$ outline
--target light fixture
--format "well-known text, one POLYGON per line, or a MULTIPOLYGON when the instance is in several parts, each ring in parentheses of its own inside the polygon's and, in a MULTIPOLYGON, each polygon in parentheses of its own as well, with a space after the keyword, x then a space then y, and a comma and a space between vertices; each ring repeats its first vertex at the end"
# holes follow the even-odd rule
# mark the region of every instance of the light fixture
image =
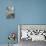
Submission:
POLYGON ((8 44, 8 46, 10 46, 11 43, 11 45, 15 44, 16 37, 16 33, 12 32, 8 35, 8 41, 9 39, 8 44), (10 42, 11 41, 13 42, 10 42))
POLYGON ((14 18, 15 16, 15 8, 12 2, 12 0, 9 0, 9 4, 7 8, 6 7, 6 12, 7 18, 14 18))

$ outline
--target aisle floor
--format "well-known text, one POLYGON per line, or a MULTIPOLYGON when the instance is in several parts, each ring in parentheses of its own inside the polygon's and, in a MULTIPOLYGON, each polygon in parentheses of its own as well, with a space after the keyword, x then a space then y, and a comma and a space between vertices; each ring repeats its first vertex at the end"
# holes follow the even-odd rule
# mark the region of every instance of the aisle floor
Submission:
POLYGON ((46 41, 36 41, 32 42, 31 40, 25 41, 26 40, 21 40, 20 45, 21 46, 46 46, 46 41))

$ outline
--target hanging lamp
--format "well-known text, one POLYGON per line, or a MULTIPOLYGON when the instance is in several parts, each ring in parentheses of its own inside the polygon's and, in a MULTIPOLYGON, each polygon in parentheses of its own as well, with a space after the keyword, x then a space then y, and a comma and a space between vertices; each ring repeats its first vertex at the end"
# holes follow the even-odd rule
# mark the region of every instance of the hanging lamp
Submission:
POLYGON ((9 0, 9 4, 6 11, 7 13, 7 18, 14 18, 15 16, 15 7, 13 5, 12 0, 9 0))

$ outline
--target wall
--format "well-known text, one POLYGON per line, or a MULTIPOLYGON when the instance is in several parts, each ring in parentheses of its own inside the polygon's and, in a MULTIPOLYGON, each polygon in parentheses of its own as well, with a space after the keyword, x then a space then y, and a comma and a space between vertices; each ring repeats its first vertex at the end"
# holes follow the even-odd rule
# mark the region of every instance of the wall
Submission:
MULTIPOLYGON (((6 8, 8 4, 8 0, 3 0, 5 1, 1 0, 0 7, 0 44, 5 44, 6 43, 7 45, 8 41, 7 37, 10 31, 11 32, 17 32, 15 33, 19 32, 17 30, 17 24, 46 24, 46 0, 13 0, 15 7, 15 12, 16 16, 15 14, 15 19, 6 19, 6 15, 7 17, 6 12, 6 8)), ((17 40, 16 41, 17 43, 17 40)))

